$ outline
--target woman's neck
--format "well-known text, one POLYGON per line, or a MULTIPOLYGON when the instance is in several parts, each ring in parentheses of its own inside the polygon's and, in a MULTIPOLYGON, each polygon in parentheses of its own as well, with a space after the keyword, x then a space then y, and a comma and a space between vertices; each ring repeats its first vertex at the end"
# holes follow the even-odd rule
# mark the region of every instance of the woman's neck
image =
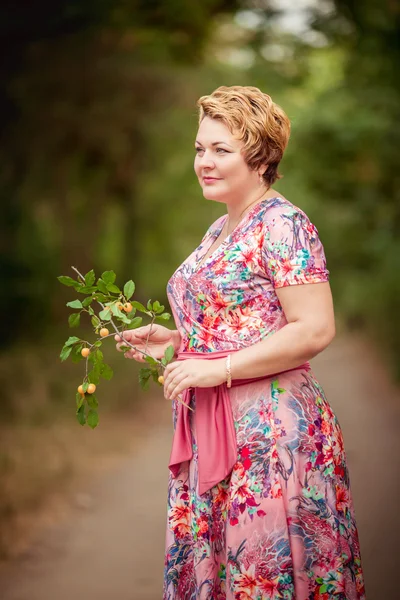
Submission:
POLYGON ((227 222, 227 234, 229 235, 238 224, 248 211, 260 201, 275 196, 276 192, 273 190, 264 188, 261 192, 259 188, 252 196, 247 198, 241 202, 233 204, 227 204, 228 219, 227 222))

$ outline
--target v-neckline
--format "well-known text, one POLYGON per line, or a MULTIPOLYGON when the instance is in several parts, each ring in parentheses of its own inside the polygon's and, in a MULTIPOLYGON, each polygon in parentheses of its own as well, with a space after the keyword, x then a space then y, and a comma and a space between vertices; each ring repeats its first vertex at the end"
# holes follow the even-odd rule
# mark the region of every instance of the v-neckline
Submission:
POLYGON ((203 259, 211 247, 214 242, 218 237, 223 229, 228 217, 227 213, 221 225, 211 237, 211 244, 207 248, 200 261, 193 264, 192 273, 193 274, 197 273, 201 269, 210 262, 210 261, 217 253, 221 251, 224 246, 229 243, 230 240, 239 227, 243 225, 249 217, 261 204, 277 199, 280 196, 275 196, 270 198, 266 198, 255 204, 253 208, 247 213, 243 217, 238 223, 229 235, 227 235, 210 255, 204 260, 203 259))

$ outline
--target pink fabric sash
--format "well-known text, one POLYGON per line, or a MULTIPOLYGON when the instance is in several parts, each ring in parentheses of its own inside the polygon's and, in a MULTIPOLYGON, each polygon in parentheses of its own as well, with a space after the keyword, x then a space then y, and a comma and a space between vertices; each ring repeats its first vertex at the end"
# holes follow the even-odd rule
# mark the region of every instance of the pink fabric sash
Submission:
MULTIPOLYGON (((233 416, 227 385, 224 383, 217 386, 206 388, 195 387, 196 403, 195 413, 198 451, 198 469, 199 495, 203 494, 228 476, 237 460, 237 443, 233 416)), ((189 409, 178 401, 176 425, 169 464, 169 468, 173 476, 177 478, 182 463, 191 460, 193 456, 189 409)), ((179 352, 177 360, 196 359, 212 360, 226 357, 230 352, 218 352, 203 353, 193 352, 179 352)), ((232 387, 274 377, 280 373, 260 377, 232 380, 232 387)), ((190 404, 190 389, 186 389, 182 395, 182 399, 186 404, 190 404)), ((281 373, 301 369, 311 369, 308 362, 300 366, 281 373)))

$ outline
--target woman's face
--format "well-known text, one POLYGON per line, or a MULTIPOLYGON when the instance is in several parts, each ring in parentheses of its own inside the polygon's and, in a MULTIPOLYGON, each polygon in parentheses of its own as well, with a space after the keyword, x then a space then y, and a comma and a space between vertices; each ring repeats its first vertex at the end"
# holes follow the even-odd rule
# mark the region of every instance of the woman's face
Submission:
POLYGON ((194 168, 203 192, 204 197, 208 199, 232 204, 245 198, 260 187, 259 173, 249 168, 241 151, 243 144, 233 137, 229 130, 220 120, 204 117, 199 127, 195 144, 196 152, 194 168))

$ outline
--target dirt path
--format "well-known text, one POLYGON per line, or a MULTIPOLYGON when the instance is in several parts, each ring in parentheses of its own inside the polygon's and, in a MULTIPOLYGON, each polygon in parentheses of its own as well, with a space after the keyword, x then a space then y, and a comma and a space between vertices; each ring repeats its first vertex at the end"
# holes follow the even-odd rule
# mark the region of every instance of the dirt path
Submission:
MULTIPOLYGON (((128 457, 105 476, 100 477, 77 495, 78 504, 64 523, 45 532, 24 556, 2 567, 0 571, 0 599, 5 600, 156 600, 161 599, 167 468, 171 434, 169 407, 160 398, 160 405, 154 413, 154 426, 143 432, 143 438, 134 455, 128 457)), ((313 362, 313 366, 339 418, 344 432, 361 541, 368 600, 396 600, 398 591, 396 581, 398 554, 399 525, 398 510, 400 439, 399 433, 400 391, 392 386, 382 365, 377 364, 372 352, 362 341, 340 339, 313 362)))

